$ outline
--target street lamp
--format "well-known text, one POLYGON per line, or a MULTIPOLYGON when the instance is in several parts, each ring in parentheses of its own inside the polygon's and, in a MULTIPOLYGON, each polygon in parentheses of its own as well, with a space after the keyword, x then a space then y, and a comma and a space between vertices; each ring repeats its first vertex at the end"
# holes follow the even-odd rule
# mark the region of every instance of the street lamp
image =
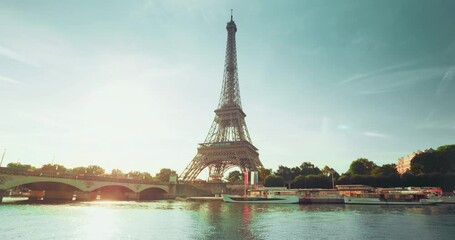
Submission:
POLYGON ((6 147, 5 149, 2 156, 0 163, 0 168, 3 162, 6 151, 6 147))
POLYGON ((328 173, 327 171, 327 176, 331 175, 329 176, 331 176, 332 185, 332 189, 336 189, 335 188, 334 184, 333 171, 329 171, 328 173))

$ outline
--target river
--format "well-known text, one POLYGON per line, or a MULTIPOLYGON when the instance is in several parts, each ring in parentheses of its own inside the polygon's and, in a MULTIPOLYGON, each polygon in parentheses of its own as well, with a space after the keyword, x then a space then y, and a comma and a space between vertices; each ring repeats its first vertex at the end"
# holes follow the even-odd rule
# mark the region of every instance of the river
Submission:
POLYGON ((380 206, 348 205, 250 204, 233 204, 218 202, 153 201, 149 202, 84 202, 60 204, 12 204, 5 198, 6 203, 0 204, 0 239, 199 239, 364 239, 455 239, 455 205, 417 206, 380 206))

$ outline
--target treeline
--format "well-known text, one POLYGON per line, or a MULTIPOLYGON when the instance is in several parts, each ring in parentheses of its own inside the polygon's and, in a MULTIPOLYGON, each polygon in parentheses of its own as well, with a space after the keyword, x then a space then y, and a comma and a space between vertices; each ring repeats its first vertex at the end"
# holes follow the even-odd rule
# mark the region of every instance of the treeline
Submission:
POLYGON ((8 163, 7 168, 13 171, 26 172, 40 173, 49 174, 70 174, 78 176, 88 176, 107 177, 123 179, 129 179, 149 181, 154 181, 169 182, 171 175, 177 175, 176 171, 166 168, 161 169, 159 173, 154 176, 147 172, 135 171, 124 172, 119 169, 113 169, 110 173, 106 173, 105 169, 99 166, 95 165, 90 165, 86 167, 82 166, 73 168, 66 168, 65 166, 57 164, 46 164, 38 168, 28 164, 22 164, 18 162, 16 163, 8 163))
POLYGON ((455 145, 446 145, 438 147, 436 151, 431 151, 419 154, 411 162, 411 169, 401 176, 397 171, 395 164, 386 164, 379 166, 372 161, 365 158, 360 158, 355 160, 351 163, 348 171, 340 175, 330 167, 326 166, 322 169, 320 169, 309 162, 305 162, 299 166, 290 168, 285 166, 279 166, 277 171, 273 172, 269 169, 270 174, 262 179, 265 186, 289 186, 292 188, 332 188, 336 185, 349 184, 361 184, 376 187, 405 187, 409 186, 424 187, 440 187, 446 192, 455 190, 455 145))

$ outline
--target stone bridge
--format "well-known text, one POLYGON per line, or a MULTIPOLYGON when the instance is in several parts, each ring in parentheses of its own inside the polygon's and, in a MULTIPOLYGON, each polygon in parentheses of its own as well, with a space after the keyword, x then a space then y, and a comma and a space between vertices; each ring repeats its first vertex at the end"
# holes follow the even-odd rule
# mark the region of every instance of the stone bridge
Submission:
POLYGON ((120 179, 104 177, 85 176, 62 174, 42 174, 22 172, 23 173, 11 172, 3 168, 0 171, 0 202, 9 189, 13 189, 19 187, 31 190, 25 194, 32 200, 92 200, 96 199, 107 200, 139 200, 158 199, 175 197, 176 191, 176 184, 172 183, 145 181, 126 179, 120 179))

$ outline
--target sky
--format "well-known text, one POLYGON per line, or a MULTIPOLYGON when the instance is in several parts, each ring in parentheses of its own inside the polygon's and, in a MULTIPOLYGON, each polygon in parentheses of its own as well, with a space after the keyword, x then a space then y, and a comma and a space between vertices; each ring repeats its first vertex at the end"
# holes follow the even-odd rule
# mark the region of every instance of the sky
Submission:
POLYGON ((204 141, 213 120, 221 91, 227 35, 226 24, 230 19, 230 9, 234 9, 234 17, 238 30, 236 36, 240 91, 245 118, 253 143, 258 148, 262 165, 275 171, 281 165, 293 167, 309 161, 321 168, 327 165, 342 173, 347 171, 352 160, 363 157, 380 164, 396 163, 399 158, 416 151, 455 143, 455 0, 410 0, 232 1, 155 0, 115 1, 50 1, 0 0, 0 151, 6 150, 3 166, 10 162, 19 162, 39 167, 50 162, 70 167, 101 165, 108 173, 112 169, 157 173, 162 168, 171 168, 181 173, 197 153, 198 144, 204 141))

